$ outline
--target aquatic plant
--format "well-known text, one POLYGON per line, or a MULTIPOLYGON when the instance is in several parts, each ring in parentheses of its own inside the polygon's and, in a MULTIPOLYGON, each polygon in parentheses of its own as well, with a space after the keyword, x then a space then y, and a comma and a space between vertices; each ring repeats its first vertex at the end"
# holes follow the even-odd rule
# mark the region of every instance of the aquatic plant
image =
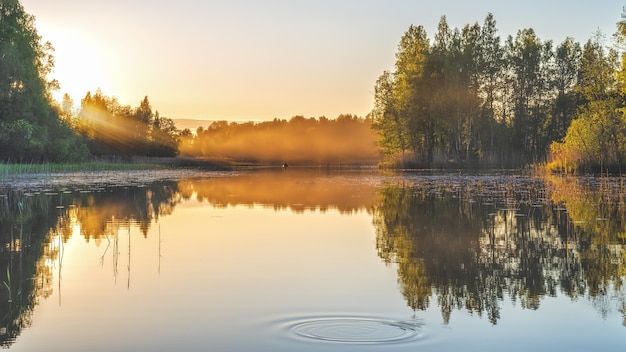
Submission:
POLYGON ((8 302, 11 303, 12 301, 11 279, 10 267, 11 266, 7 265, 6 276, 7 274, 7 280, 2 282, 7 289, 8 293, 8 302))

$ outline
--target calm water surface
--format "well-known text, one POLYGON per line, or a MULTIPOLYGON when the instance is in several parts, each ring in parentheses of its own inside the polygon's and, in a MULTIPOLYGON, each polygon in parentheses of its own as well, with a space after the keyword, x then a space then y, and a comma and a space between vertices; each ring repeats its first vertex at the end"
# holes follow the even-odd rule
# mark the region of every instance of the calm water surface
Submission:
POLYGON ((16 351, 412 351, 538 351, 623 351, 626 347, 626 189, 621 178, 536 179, 509 175, 460 176, 289 169, 276 171, 209 173, 190 171, 71 174, 21 177, 0 182, 0 340, 5 348, 16 351))

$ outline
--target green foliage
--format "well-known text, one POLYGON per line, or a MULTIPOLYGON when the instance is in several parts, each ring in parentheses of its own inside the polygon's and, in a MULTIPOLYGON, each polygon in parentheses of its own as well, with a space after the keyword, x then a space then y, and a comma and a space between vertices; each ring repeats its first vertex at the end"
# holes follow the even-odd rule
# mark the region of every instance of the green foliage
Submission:
POLYGON ((610 167, 616 167, 621 170, 621 166, 625 154, 626 128, 621 114, 614 109, 615 103, 609 99, 602 101, 596 101, 581 109, 577 119, 573 121, 561 146, 562 151, 570 156, 570 163, 576 162, 571 167, 588 169, 590 171, 600 171, 610 167))
POLYGON ((589 40, 585 45, 582 51, 581 60, 576 83, 573 88, 580 101, 574 120, 572 121, 562 142, 555 142, 552 146, 552 169, 569 172, 575 170, 583 171, 604 172, 610 170, 621 173, 626 151, 626 122, 624 118, 624 99, 623 92, 619 89, 624 85, 619 80, 624 78, 618 71, 618 56, 616 51, 604 49, 600 36, 596 36, 595 40, 589 40))
POLYGON ((54 60, 52 55, 53 49, 50 43, 42 43, 34 25, 34 17, 26 13, 19 1, 11 1, 0 2, 0 160, 16 162, 27 162, 73 160, 80 160, 86 158, 87 152, 82 143, 66 124, 60 121, 58 112, 51 102, 51 91, 59 86, 56 81, 47 79, 53 68, 54 60))
POLYGON ((158 112, 153 113, 147 96, 140 102, 140 106, 134 109, 129 106, 124 106, 119 103, 116 98, 105 95, 98 89, 93 95, 89 91, 81 102, 81 108, 74 123, 75 127, 86 140, 91 154, 97 156, 114 156, 127 157, 138 156, 169 157, 176 156, 178 152, 178 132, 172 120, 165 117, 161 117, 158 112))
POLYGON ((374 120, 373 127, 379 131, 379 135, 378 143, 384 154, 391 155, 399 151, 403 153, 407 150, 408 130, 400 119, 399 111, 397 107, 399 103, 394 95, 395 85, 393 74, 386 70, 377 81, 375 88, 375 104, 372 113, 374 120))
POLYGON ((19 174, 34 174, 61 173, 68 172, 91 171, 116 171, 143 170, 158 169, 164 167, 154 163, 136 163, 138 162, 126 163, 100 162, 91 161, 93 162, 69 163, 36 163, 28 164, 24 163, 14 164, 4 164, 0 163, 0 179, 7 176, 12 177, 19 174))
POLYGON ((545 139, 547 137, 544 127, 551 110, 552 103, 550 98, 554 95, 548 82, 549 74, 548 70, 553 56, 551 42, 542 42, 532 29, 525 29, 518 32, 515 38, 509 37, 506 44, 507 52, 507 61, 512 69, 513 105, 514 113, 512 117, 512 126, 513 146, 515 151, 523 156, 523 160, 532 162, 544 159, 547 146, 545 139))
MULTIPOLYGON (((583 163, 591 158, 584 157, 570 145, 557 146, 558 141, 563 141, 573 120, 586 114, 600 116, 606 132, 594 136, 613 140, 589 142, 603 145, 602 157, 612 163, 620 163, 623 154, 618 147, 623 139, 618 115, 614 112, 622 106, 615 97, 617 84, 614 80, 617 54, 612 50, 606 51, 599 40, 587 42, 584 49, 570 38, 555 46, 551 40, 541 40, 531 28, 521 30, 503 42, 498 35, 494 17, 489 13, 482 26, 475 24, 451 29, 443 16, 432 42, 428 38, 422 26, 410 26, 399 42, 394 72, 384 72, 377 81, 374 90, 373 126, 379 134, 378 144, 386 156, 421 166, 478 166, 501 167, 517 166, 546 161, 549 155, 578 155, 577 162, 583 163), (590 102, 607 101, 588 109, 590 102), (606 109, 600 115, 597 109, 606 109)), ((593 131, 584 131, 588 136, 593 131)), ((588 124, 578 124, 578 128, 588 124)))

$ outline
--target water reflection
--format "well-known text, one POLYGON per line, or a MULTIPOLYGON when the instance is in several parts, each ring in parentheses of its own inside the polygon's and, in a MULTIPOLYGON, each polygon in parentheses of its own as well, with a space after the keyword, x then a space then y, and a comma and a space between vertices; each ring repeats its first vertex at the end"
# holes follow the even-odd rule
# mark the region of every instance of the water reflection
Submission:
MULTIPOLYGON (((63 246, 72 236, 82 236, 85 240, 103 248, 100 260, 103 264, 106 256, 111 255, 114 275, 117 279, 120 250, 120 233, 129 233, 128 254, 130 258, 130 227, 138 227, 145 238, 158 218, 174 213, 176 205, 194 198, 201 202, 207 202, 215 207, 242 205, 258 205, 300 212, 311 210, 325 211, 334 208, 345 214, 371 208, 375 195, 374 188, 366 182, 346 182, 345 175, 314 174, 289 170, 289 173, 281 172, 241 174, 235 174, 231 177, 224 176, 154 182, 147 186, 97 187, 23 190, 7 189, 0 192, 0 279, 3 284, 0 288, 0 346, 10 346, 23 329, 30 326, 34 309, 41 298, 49 298, 53 291, 53 275, 62 276, 63 246)), ((128 286, 130 286, 130 260, 128 261, 128 286)))
POLYGON ((334 173, 304 171, 295 169, 291 169, 286 172, 264 172, 245 174, 230 178, 184 180, 179 183, 180 190, 184 198, 188 199, 194 196, 201 202, 205 201, 214 206, 221 207, 236 205, 258 205, 271 207, 277 210, 283 210, 288 209, 295 212, 303 212, 307 210, 316 210, 325 211, 329 209, 335 209, 342 213, 348 213, 371 208, 376 198, 372 183, 377 182, 368 178, 367 174, 357 173, 334 173))
MULTIPOLYGON (((524 309, 539 309, 545 297, 564 295, 572 299, 588 298, 603 317, 613 311, 621 312, 626 326, 626 291, 623 285, 626 277, 626 219, 624 189, 622 179, 533 179, 510 177, 391 177, 358 173, 306 173, 291 169, 287 172, 245 173, 156 182, 147 186, 127 187, 43 189, 27 191, 10 189, 0 192, 0 282, 0 345, 10 346, 23 329, 31 325, 34 310, 40 299, 50 297, 56 289, 61 304, 60 287, 53 287, 53 278, 62 276, 64 245, 74 236, 99 246, 103 258, 111 254, 116 275, 121 240, 128 240, 128 253, 130 257, 130 228, 136 228, 146 238, 159 219, 173 213, 186 202, 196 201, 220 208, 240 205, 300 213, 310 211, 323 213, 330 209, 346 214, 364 211, 371 215, 376 234, 376 250, 384 262, 396 265, 401 291, 409 307, 416 311, 437 305, 446 323, 451 322, 453 311, 460 310, 486 317, 495 325, 501 318, 504 299, 514 300, 524 309)), ((126 287, 130 287, 130 261, 126 287)))
POLYGON ((516 301, 525 309, 539 309, 543 297, 564 294, 573 299, 588 297, 602 316, 615 309, 621 312, 626 326, 626 291, 623 285, 626 275, 624 191, 620 180, 560 179, 537 180, 469 177, 452 181, 421 179, 406 185, 387 186, 380 193, 380 203, 374 208, 373 219, 376 228, 378 254, 387 262, 397 263, 402 292, 412 310, 423 310, 429 307, 431 298, 435 298, 446 323, 450 321, 452 312, 457 308, 485 316, 495 325, 500 318, 502 302, 506 298, 516 301))
POLYGON ((115 237, 120 227, 138 226, 145 235, 152 222, 160 216, 170 214, 177 201, 177 182, 154 183, 151 187, 140 187, 116 189, 102 189, 86 190, 82 189, 40 190, 29 192, 18 190, 6 190, 0 199, 0 279, 4 283, 0 293, 0 345, 5 346, 11 345, 23 328, 30 326, 33 310, 41 298, 48 298, 53 291, 52 282, 55 268, 61 276, 63 245, 72 235, 81 235, 88 241, 93 241, 98 245, 106 238, 115 237))

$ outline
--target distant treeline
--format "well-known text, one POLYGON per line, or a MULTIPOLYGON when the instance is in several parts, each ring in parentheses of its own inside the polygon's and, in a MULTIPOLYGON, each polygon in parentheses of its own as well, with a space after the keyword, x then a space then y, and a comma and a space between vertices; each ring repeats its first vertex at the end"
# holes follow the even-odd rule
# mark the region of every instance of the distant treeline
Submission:
POLYGON ((181 153, 186 156, 220 158, 260 162, 273 162, 304 163, 377 162, 379 155, 370 119, 345 114, 335 119, 294 117, 288 121, 280 120, 258 123, 230 123, 223 121, 216 122, 205 128, 199 128, 195 135, 189 130, 178 131, 172 120, 154 112, 147 97, 140 101, 137 107, 123 105, 114 97, 105 96, 99 89, 95 93, 87 92, 76 111, 74 103, 66 93, 60 105, 52 100, 51 92, 58 89, 58 83, 50 78, 54 62, 52 44, 43 44, 36 30, 33 16, 26 13, 18 0, 0 2, 0 162, 57 162, 80 161, 90 158, 121 159, 138 156, 171 157, 181 153))
MULTIPOLYGON (((471 166, 517 166, 550 161, 553 169, 605 169, 610 166, 620 170, 626 156, 626 124, 624 116, 626 77, 626 60, 619 65, 619 47, 607 48, 600 33, 582 46, 569 37, 556 46, 551 40, 541 40, 532 29, 519 30, 515 36, 510 36, 503 42, 498 35, 494 18, 490 13, 482 25, 476 24, 451 29, 443 16, 434 37, 431 41, 422 26, 411 26, 401 38, 396 55, 395 71, 384 71, 375 84, 375 104, 372 114, 375 128, 380 132, 380 146, 391 162, 425 167, 446 165, 471 166)), ((623 45, 625 37, 624 23, 619 22, 616 36, 623 45)))
POLYGON ((181 134, 180 153, 184 156, 219 158, 257 162, 279 162, 317 164, 342 163, 356 163, 377 162, 380 156, 374 132, 371 127, 372 119, 359 117, 348 114, 331 119, 322 116, 318 119, 295 116, 288 120, 275 119, 272 121, 239 123, 223 121, 212 122, 207 128, 199 127, 194 135, 188 129, 181 134))

